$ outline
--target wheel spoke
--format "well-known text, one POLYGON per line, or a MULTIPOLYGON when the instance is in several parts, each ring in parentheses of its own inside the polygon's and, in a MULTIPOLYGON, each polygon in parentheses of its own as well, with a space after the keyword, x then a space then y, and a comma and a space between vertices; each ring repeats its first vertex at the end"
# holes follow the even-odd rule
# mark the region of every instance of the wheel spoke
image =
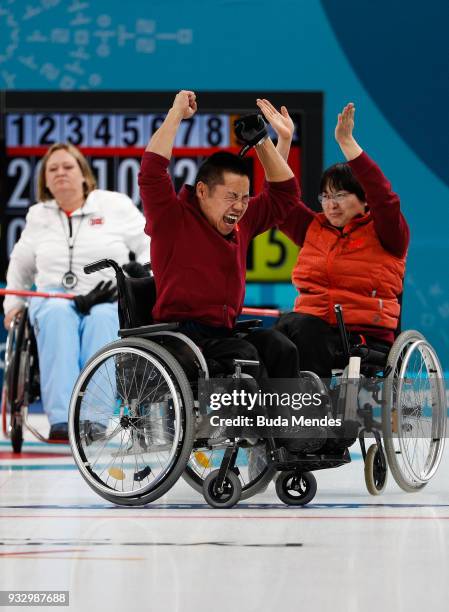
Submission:
POLYGON ((130 348, 120 348, 106 352, 87 372, 77 393, 75 409, 75 422, 86 422, 84 435, 80 424, 75 429, 77 441, 75 457, 78 465, 93 488, 116 493, 123 496, 135 496, 154 489, 176 463, 180 448, 179 443, 185 431, 181 417, 182 399, 168 370, 156 359, 142 350, 130 348), (98 438, 91 438, 88 431, 89 423, 98 424, 107 423, 104 433, 100 433, 98 438))
MULTIPOLYGON (((440 462, 444 441, 443 437, 434 434, 442 429, 440 423, 444 426, 445 412, 440 390, 443 385, 441 367, 432 348, 418 332, 404 332, 398 338, 390 353, 389 361, 394 373, 385 383, 387 401, 391 400, 391 408, 397 411, 398 430, 396 440, 391 439, 386 428, 385 446, 391 470, 398 484, 407 491, 422 487, 433 476, 440 462)), ((383 417, 387 420, 387 412, 383 417)))

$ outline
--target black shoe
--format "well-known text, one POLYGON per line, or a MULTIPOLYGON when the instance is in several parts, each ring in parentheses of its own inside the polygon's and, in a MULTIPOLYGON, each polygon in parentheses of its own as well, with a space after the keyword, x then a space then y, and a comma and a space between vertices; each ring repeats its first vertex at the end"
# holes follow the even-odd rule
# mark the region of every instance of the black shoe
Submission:
POLYGON ((48 440, 57 441, 63 441, 67 442, 69 440, 68 431, 68 423, 62 422, 63 423, 58 423, 51 425, 48 440))

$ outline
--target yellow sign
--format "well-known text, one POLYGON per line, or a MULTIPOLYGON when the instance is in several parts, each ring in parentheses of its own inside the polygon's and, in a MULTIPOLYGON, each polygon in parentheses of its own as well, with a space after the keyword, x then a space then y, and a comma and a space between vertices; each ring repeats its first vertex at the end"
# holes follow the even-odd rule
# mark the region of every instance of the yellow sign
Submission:
POLYGON ((246 277, 247 281, 252 281, 263 282, 270 281, 285 282, 290 281, 292 270, 297 258, 299 248, 280 231, 276 229, 272 229, 253 239, 248 253, 247 264, 247 273, 246 277))

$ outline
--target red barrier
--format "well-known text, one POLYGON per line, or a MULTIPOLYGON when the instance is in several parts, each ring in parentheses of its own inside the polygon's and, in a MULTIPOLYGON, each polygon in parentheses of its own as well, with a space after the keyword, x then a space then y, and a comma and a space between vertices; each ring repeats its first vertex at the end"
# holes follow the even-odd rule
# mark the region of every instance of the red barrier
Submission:
POLYGON ((16 290, 0 289, 0 296, 10 295, 14 295, 22 297, 32 297, 53 298, 72 299, 76 296, 74 294, 41 292, 28 290, 16 290))
MULTIPOLYGON (((25 290, 16 290, 0 289, 0 296, 10 295, 14 295, 22 297, 35 297, 50 298, 73 299, 76 295, 67 293, 56 293, 25 290)), ((274 317, 279 317, 282 311, 275 309, 266 309, 254 307, 244 307, 242 310, 242 314, 247 315, 274 317)))
POLYGON ((249 315, 261 316, 272 317, 278 317, 281 315, 281 311, 277 309, 266 309, 254 307, 243 307, 242 314, 249 315))

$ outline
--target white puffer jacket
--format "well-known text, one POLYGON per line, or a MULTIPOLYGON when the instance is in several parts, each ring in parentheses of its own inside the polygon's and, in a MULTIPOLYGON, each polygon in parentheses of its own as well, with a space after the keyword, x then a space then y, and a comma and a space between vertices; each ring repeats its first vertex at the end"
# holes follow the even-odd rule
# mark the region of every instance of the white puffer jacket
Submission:
MULTIPOLYGON (((90 291, 101 280, 111 279, 115 277, 112 268, 87 276, 83 271, 84 266, 99 259, 108 258, 114 259, 121 265, 128 261, 129 251, 134 251, 138 262, 144 263, 150 260, 150 239, 144 232, 145 220, 130 198, 120 193, 102 190, 95 190, 89 194, 83 207, 73 212, 71 216, 72 228, 72 235, 74 239, 72 270, 78 278, 78 283, 70 293, 84 294, 90 291)), ((11 254, 7 277, 7 289, 30 289, 34 283, 38 291, 53 290, 62 290, 62 277, 69 269, 69 218, 60 208, 54 199, 31 206, 26 218, 26 225, 11 254)), ((24 300, 16 296, 6 296, 4 302, 5 314, 11 309, 22 305, 24 300)))

